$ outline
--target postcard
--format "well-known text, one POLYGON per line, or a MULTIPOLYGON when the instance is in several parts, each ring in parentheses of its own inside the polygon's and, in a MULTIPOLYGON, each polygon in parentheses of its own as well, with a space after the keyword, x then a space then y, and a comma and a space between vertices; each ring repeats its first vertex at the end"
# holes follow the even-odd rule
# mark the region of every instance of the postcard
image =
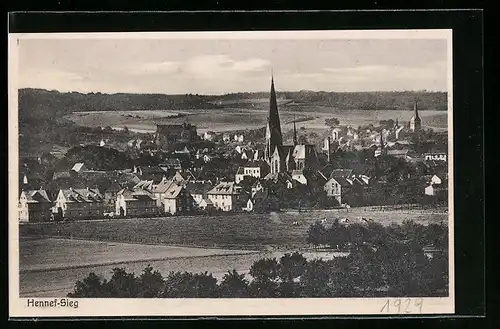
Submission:
POLYGON ((103 33, 35 33, 9 34, 9 304, 11 317, 198 316, 410 315, 454 313, 452 30, 334 30, 330 31, 274 31, 103 33))

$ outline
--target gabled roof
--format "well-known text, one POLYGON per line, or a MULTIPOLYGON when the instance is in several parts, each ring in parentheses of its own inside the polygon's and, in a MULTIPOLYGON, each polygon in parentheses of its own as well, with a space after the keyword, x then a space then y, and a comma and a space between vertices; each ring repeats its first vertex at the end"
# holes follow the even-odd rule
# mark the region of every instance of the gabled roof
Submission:
POLYGON ((123 196, 126 201, 130 201, 149 200, 154 200, 153 195, 149 192, 145 190, 134 190, 126 188, 121 190, 116 194, 119 196, 123 196))
POLYGON ((71 178, 71 175, 69 171, 63 171, 61 172, 55 172, 53 176, 53 180, 60 179, 67 179, 71 178))
POLYGON ((136 184, 133 188, 134 190, 137 189, 145 189, 150 190, 153 188, 154 182, 153 180, 141 180, 140 182, 136 184))
POLYGON ((183 187, 179 185, 175 184, 172 184, 167 190, 167 191, 163 193, 163 197, 166 198, 170 199, 173 198, 177 198, 181 193, 183 189, 183 187))
POLYGON ((234 182, 221 182, 208 192, 208 194, 225 195, 236 195, 240 193, 237 190, 234 182))
POLYGON ((212 189, 212 185, 208 183, 194 182, 189 182, 185 187, 186 190, 191 194, 200 194, 204 195, 209 191, 212 189))
POLYGON ((50 203, 51 201, 46 191, 41 189, 37 190, 30 190, 22 191, 25 195, 28 203, 50 203))
POLYGON ((71 170, 76 171, 74 172, 78 172, 81 171, 84 167, 84 163, 76 163, 72 168, 71 170))
POLYGON ((68 189, 60 189, 67 201, 72 202, 102 202, 103 198, 101 194, 98 189, 92 189, 88 188, 80 189, 75 189, 72 188, 68 189))
POLYGON ((238 167, 238 169, 236 173, 236 175, 244 175, 244 167, 238 167))
POLYGON ((331 171, 330 178, 344 178, 351 177, 353 173, 353 170, 351 169, 335 169, 331 171))
POLYGON ((165 193, 170 187, 173 184, 177 185, 175 181, 172 180, 162 179, 162 181, 157 185, 152 188, 152 192, 155 193, 165 193))
POLYGON ((330 179, 334 180, 335 181, 343 187, 347 187, 352 186, 352 183, 344 177, 331 177, 330 179))

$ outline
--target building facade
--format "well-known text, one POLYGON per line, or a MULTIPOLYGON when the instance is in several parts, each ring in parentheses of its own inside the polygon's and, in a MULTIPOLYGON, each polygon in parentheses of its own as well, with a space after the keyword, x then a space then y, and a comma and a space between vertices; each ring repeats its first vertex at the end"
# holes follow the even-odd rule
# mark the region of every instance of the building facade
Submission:
POLYGON ((28 222, 40 222, 47 221, 51 220, 51 211, 52 203, 47 194, 45 190, 40 189, 38 190, 30 190, 22 191, 19 198, 18 211, 19 221, 27 223, 28 222))

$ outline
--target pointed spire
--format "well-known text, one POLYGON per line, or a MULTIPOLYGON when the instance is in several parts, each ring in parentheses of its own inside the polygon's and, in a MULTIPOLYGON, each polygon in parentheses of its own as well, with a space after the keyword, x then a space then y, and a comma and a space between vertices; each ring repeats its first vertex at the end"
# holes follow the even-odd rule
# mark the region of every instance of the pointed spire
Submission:
POLYGON ((399 127, 398 122, 398 118, 396 118, 395 123, 395 127, 398 128, 399 127))
POLYGON ((298 144, 297 135, 296 126, 295 115, 294 113, 293 128, 293 144, 296 145, 298 144))
POLYGON ((419 118, 417 104, 417 99, 415 99, 414 104, 414 114, 415 118, 419 118))
POLYGON ((383 132, 383 130, 381 130, 380 135, 380 148, 384 148, 383 132))
POLYGON ((271 80, 270 101, 270 106, 268 120, 268 128, 269 132, 269 136, 265 136, 269 145, 269 149, 272 150, 270 153, 271 155, 276 146, 281 147, 282 145, 282 137, 280 121, 278 110, 277 103, 276 93, 274 85, 274 80, 273 75, 271 80))

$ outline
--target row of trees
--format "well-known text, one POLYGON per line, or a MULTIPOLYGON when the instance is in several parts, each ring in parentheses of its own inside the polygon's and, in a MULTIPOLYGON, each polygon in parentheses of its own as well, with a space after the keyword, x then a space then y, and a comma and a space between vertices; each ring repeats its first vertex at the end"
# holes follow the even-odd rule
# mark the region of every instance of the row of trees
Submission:
MULTIPOLYGON (((343 226, 335 223, 327 232, 325 243, 335 245, 342 244, 352 246, 346 257, 338 257, 328 260, 318 258, 309 260, 297 252, 285 254, 280 258, 263 258, 253 263, 248 272, 249 276, 234 270, 228 271, 220 281, 208 273, 171 272, 165 277, 148 265, 138 277, 122 268, 113 269, 111 278, 107 280, 92 273, 86 278, 76 283, 74 290, 67 296, 74 297, 171 298, 231 298, 254 297, 258 298, 321 297, 357 297, 448 296, 448 272, 447 231, 445 226, 436 225, 427 227, 406 221, 403 225, 395 225, 387 227, 372 223, 366 226, 354 225, 343 226), (426 256, 421 247, 431 241, 437 248, 442 248, 440 252, 436 251, 431 258, 426 256)), ((308 240, 312 231, 321 229, 316 223, 310 228, 308 240)))
POLYGON ((337 219, 328 228, 320 222, 316 222, 310 226, 307 232, 307 242, 315 246, 326 246, 336 249, 355 249, 367 244, 372 245, 379 245, 393 241, 398 242, 405 241, 410 243, 418 248, 422 248, 428 246, 432 246, 440 250, 447 250, 448 246, 448 227, 442 223, 425 225, 406 220, 401 225, 393 224, 388 226, 384 226, 369 219, 363 219, 363 223, 350 223, 347 225, 337 219))

